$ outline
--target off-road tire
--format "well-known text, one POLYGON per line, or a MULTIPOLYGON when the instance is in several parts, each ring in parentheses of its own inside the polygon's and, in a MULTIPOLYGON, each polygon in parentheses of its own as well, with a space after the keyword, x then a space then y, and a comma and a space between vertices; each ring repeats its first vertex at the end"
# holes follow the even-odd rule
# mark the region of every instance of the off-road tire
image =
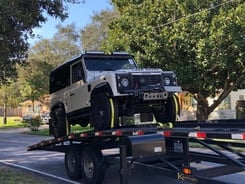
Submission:
POLYGON ((57 108, 53 110, 52 115, 52 119, 53 117, 51 128, 52 126, 52 131, 53 135, 55 138, 59 137, 66 136, 66 119, 65 110, 64 112, 63 108, 57 108))
POLYGON ((165 123, 172 122, 176 122, 178 116, 180 112, 179 111, 179 104, 178 97, 175 95, 172 96, 167 99, 167 100, 164 108, 160 110, 155 110, 154 113, 155 118, 157 122, 165 123))
POLYGON ((111 98, 105 93, 98 93, 92 96, 91 107, 91 124, 94 128, 96 130, 106 130, 111 128, 112 127, 117 126, 118 122, 118 108, 115 100, 111 98))

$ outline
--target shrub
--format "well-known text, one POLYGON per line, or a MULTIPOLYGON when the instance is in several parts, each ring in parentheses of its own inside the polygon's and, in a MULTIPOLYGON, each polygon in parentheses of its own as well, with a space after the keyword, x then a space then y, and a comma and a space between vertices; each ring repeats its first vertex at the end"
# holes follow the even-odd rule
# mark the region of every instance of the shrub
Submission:
POLYGON ((41 124, 41 120, 40 116, 35 116, 37 117, 32 117, 32 118, 25 120, 23 120, 23 123, 26 124, 27 127, 30 128, 31 131, 38 131, 41 124))

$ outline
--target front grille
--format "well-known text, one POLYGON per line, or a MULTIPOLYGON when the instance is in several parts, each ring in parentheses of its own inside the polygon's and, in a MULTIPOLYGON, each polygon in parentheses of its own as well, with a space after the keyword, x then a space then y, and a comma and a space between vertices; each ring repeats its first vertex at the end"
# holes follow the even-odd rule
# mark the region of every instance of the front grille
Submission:
POLYGON ((132 80, 133 88, 136 89, 141 89, 147 87, 147 86, 158 85, 162 84, 162 76, 160 75, 132 75, 132 80))

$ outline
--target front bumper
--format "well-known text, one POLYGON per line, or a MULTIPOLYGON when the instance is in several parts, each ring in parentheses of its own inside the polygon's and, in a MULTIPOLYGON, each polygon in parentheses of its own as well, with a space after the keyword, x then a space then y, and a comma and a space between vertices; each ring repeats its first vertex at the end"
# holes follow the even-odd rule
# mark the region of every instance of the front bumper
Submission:
POLYGON ((163 100, 167 99, 170 93, 181 92, 181 87, 179 86, 167 86, 163 88, 158 88, 154 87, 146 89, 140 89, 126 90, 119 92, 122 94, 127 94, 136 98, 146 100, 144 101, 151 100, 163 100))

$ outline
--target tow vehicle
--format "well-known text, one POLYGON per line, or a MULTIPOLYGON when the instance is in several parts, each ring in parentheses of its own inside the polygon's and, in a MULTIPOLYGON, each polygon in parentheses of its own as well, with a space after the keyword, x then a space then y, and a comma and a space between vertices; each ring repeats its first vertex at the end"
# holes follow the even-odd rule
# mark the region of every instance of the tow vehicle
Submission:
POLYGON ((145 167, 152 172, 171 177, 192 183, 211 183, 220 184, 225 182, 215 179, 215 177, 245 171, 245 120, 214 120, 201 122, 195 121, 186 121, 173 123, 173 128, 162 127, 157 124, 146 124, 127 126, 114 129, 98 131, 94 130, 77 133, 72 133, 66 136, 41 141, 41 142, 27 147, 28 151, 37 150, 41 150, 61 152, 65 153, 65 166, 67 174, 71 180, 77 180, 82 179, 87 183, 103 183, 106 168, 114 164, 120 164, 120 183, 124 184, 128 183, 128 176, 129 170, 139 167, 145 167), (194 163, 202 164, 203 161, 215 163, 216 166, 203 169, 196 167, 194 163), (210 152, 200 152, 196 149, 192 148, 198 144, 210 152), (115 151, 106 153, 106 151, 111 149, 115 151))

